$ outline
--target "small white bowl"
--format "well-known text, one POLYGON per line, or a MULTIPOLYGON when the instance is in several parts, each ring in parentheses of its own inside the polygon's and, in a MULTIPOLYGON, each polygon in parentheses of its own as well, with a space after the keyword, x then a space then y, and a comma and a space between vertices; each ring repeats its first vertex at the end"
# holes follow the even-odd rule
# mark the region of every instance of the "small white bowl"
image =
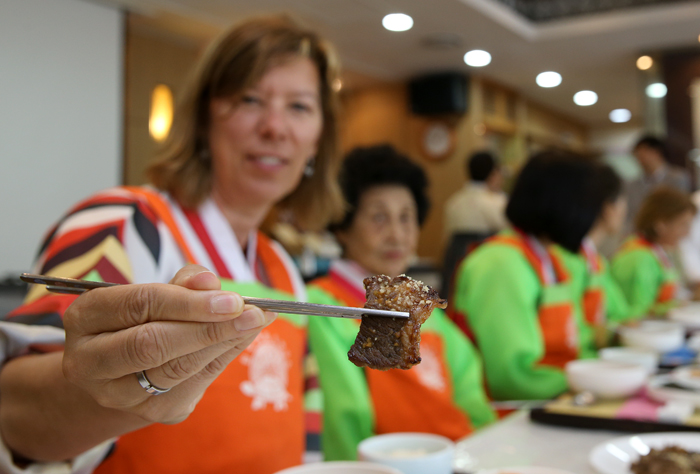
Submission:
POLYGON ((274 474, 403 474, 399 470, 386 466, 373 463, 361 462, 353 462, 344 461, 340 462, 332 462, 314 463, 290 468, 279 471, 274 474))
POLYGON ((610 347, 599 350, 599 355, 600 359, 615 362, 630 364, 640 365, 644 367, 649 375, 655 374, 658 370, 660 355, 654 350, 632 347, 610 347))
POLYGON ((640 365, 628 364, 617 362, 592 359, 594 360, 577 360, 567 363, 565 370, 570 388, 576 392, 591 392, 597 397, 607 399, 614 399, 628 397, 640 390, 646 383, 648 376, 647 370, 640 365))
POLYGON ((376 463, 395 468, 405 474, 451 474, 454 456, 455 444, 448 438, 434 434, 422 433, 391 433, 367 438, 358 445, 358 455, 360 460, 376 463))
POLYGON ((667 353, 679 349, 684 346, 685 338, 685 330, 679 323, 668 321, 643 321, 637 326, 620 326, 618 330, 623 345, 627 346, 654 350, 659 353, 667 353))

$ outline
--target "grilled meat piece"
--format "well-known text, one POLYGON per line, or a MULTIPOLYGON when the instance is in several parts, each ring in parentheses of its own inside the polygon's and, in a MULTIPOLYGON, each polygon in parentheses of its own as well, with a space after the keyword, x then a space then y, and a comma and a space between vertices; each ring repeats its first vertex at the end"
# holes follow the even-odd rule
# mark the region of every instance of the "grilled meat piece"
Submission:
POLYGON ((447 301, 439 297, 437 291, 405 275, 401 275, 393 279, 383 274, 364 279, 367 301, 364 308, 409 312, 410 318, 392 318, 377 316, 363 316, 358 335, 348 354, 349 359, 357 366, 383 370, 394 368, 409 369, 420 362, 420 327, 428 318, 434 308, 446 308, 447 301))

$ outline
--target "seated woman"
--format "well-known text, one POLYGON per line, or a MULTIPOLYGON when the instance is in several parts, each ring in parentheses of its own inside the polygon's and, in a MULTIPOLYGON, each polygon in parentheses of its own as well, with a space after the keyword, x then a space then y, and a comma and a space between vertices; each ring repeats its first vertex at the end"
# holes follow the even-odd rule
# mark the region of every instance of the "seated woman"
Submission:
POLYGON ((570 275, 575 302, 579 304, 585 321, 591 328, 595 336, 595 347, 591 347, 592 350, 607 345, 609 337, 608 323, 622 321, 628 316, 629 307, 621 290, 611 275, 608 262, 597 250, 606 238, 617 236, 623 227, 627 208, 626 198, 622 192, 622 181, 613 169, 606 165, 596 166, 595 186, 590 194, 600 209, 599 215, 590 231, 583 241, 579 251, 575 254, 559 246, 554 247, 561 257, 570 275))
POLYGON ((676 303, 679 275, 668 252, 674 249, 682 239, 688 235, 693 218, 697 210, 689 195, 677 190, 663 187, 654 191, 644 201, 635 221, 636 234, 628 239, 623 245, 612 261, 612 273, 630 304, 630 317, 639 319, 649 314, 663 315, 676 303))
MULTIPOLYGON (((320 382, 324 397, 322 448, 327 460, 355 458, 357 444, 366 437, 377 434, 401 431, 431 432, 456 439, 495 419, 483 389, 481 362, 472 345, 443 311, 436 310, 422 327, 421 350, 422 362, 409 370, 380 371, 360 368, 349 362, 347 354, 358 332, 359 322, 332 318, 313 318, 309 323, 310 344, 319 364, 320 382)), ((334 229, 344 251, 344 259, 333 263, 329 275, 311 282, 308 294, 311 302, 362 307, 365 301, 364 278, 376 274, 384 274, 394 277, 405 272, 417 248, 419 230, 429 208, 426 194, 427 180, 421 168, 388 146, 355 149, 344 162, 341 184, 349 206, 344 219, 334 229)))
POLYGON ((513 228, 502 232, 478 248, 463 261, 458 270, 451 305, 457 316, 464 317, 483 359, 489 394, 496 399, 541 399, 556 396, 567 389, 566 377, 562 369, 567 362, 587 355, 592 335, 576 306, 570 287, 570 277, 562 261, 552 248, 555 243, 572 252, 576 252, 598 216, 600 208, 589 198, 596 166, 586 159, 558 152, 544 152, 531 158, 523 168, 516 182, 505 213, 513 228))

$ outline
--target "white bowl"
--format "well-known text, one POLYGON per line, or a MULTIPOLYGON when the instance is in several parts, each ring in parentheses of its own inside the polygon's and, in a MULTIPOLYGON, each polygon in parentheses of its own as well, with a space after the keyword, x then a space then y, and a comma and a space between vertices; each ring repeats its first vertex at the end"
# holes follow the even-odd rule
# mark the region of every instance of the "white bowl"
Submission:
POLYGON ((600 398, 613 399, 631 396, 642 388, 646 382, 648 377, 647 371, 643 366, 602 360, 576 360, 567 363, 565 370, 570 387, 573 391, 580 392, 588 391, 600 398))
POLYGON ((660 353, 667 353, 679 349, 684 346, 685 338, 685 330, 679 323, 668 321, 643 321, 637 326, 620 326, 618 330, 623 345, 631 347, 650 349, 660 353))
POLYGON ((599 350, 599 355, 600 359, 615 362, 630 364, 640 365, 644 367, 649 375, 655 374, 658 370, 660 355, 654 350, 632 347, 610 347, 599 350))
POLYGON ((386 466, 373 463, 361 462, 351 462, 344 461, 340 462, 334 462, 314 463, 290 468, 279 471, 274 474, 403 474, 399 470, 386 466))
POLYGON ((545 467, 529 466, 525 467, 512 467, 496 469, 483 470, 477 471, 477 474, 574 474, 570 471, 567 471, 545 467))
POLYGON ((396 468, 404 474, 451 474, 455 445, 450 439, 438 435, 423 433, 392 433, 372 437, 364 440, 358 446, 358 455, 360 460, 368 461, 396 468))

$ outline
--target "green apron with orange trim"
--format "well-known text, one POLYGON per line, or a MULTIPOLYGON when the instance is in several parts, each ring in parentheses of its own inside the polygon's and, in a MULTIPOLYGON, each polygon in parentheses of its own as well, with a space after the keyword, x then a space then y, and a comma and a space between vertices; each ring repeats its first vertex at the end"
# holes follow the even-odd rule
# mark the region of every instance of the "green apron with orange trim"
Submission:
MULTIPOLYGON (((303 375, 302 363, 306 350, 306 317, 292 315, 282 315, 262 332, 248 348, 230 364, 210 386, 192 414, 184 422, 174 425, 155 424, 120 437, 113 452, 96 470, 96 474, 210 473, 237 472, 249 474, 269 474, 301 463, 304 450, 303 375)), ((257 282, 241 283, 222 279, 222 289, 250 296, 293 300, 293 283, 289 271, 268 238, 259 233, 257 245, 257 261, 267 278, 269 287, 257 282)), ((147 198, 161 219, 169 228, 188 261, 196 263, 167 208, 156 193, 134 188, 147 198)))
POLYGON ((537 399, 554 397, 567 389, 566 378, 562 369, 566 363, 583 355, 582 348, 591 347, 591 331, 584 322, 573 297, 568 274, 559 257, 553 251, 529 242, 530 237, 508 230, 491 239, 475 251, 460 265, 451 304, 456 312, 465 318, 483 358, 488 390, 494 399, 537 399))
MULTIPOLYGON (((442 311, 436 309, 421 330, 421 350, 422 362, 409 370, 380 371, 360 368, 348 363, 347 353, 357 334, 360 321, 349 321, 332 318, 315 318, 309 321, 309 333, 311 348, 318 361, 320 381, 324 396, 323 433, 322 445, 326 459, 354 459, 357 443, 370 435, 405 431, 428 432, 442 435, 456 440, 472 432, 475 425, 480 426, 495 419, 481 385, 482 375, 480 361, 472 346, 442 311)), ((332 266, 330 275, 313 281, 308 290, 309 300, 316 303, 361 307, 366 300, 362 290, 334 271, 332 266)))
POLYGON ((628 239, 613 259, 611 266, 611 273, 619 285, 629 304, 631 318, 642 318, 648 315, 663 315, 677 304, 676 297, 679 281, 679 275, 671 260, 661 246, 652 243, 640 236, 633 236, 628 239))

